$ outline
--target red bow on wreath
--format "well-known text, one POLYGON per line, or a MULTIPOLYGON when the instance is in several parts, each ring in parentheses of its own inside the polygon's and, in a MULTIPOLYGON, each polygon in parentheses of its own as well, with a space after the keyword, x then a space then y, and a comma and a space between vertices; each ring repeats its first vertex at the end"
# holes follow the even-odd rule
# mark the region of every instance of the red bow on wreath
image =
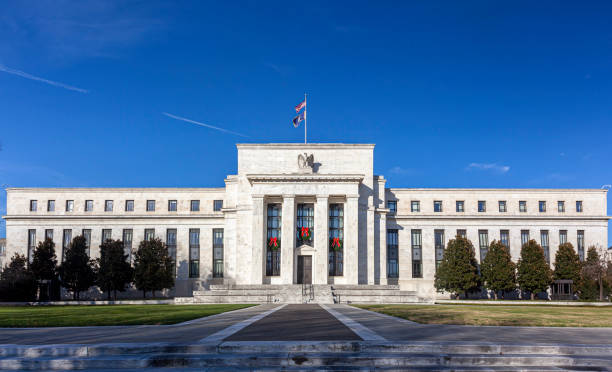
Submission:
POLYGON ((278 242, 277 237, 271 237, 268 244, 271 247, 276 247, 274 248, 278 247, 278 242))
POLYGON ((310 235, 309 230, 309 228, 307 227, 302 227, 301 230, 301 235, 299 235, 303 238, 304 237, 308 237, 310 235))
POLYGON ((332 244, 332 248, 340 248, 340 241, 338 237, 334 238, 333 237, 332 244))

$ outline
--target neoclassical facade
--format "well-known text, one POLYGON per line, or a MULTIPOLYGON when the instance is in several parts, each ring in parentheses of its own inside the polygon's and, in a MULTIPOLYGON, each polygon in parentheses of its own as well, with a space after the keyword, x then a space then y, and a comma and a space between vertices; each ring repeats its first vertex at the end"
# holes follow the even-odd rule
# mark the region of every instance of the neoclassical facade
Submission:
POLYGON ((478 261, 485 255, 491 240, 500 240, 510 248, 513 259, 519 258, 521 244, 532 238, 542 244, 551 265, 560 242, 571 242, 582 257, 589 245, 606 246, 608 229, 606 190, 592 189, 449 189, 387 188, 385 177, 374 174, 374 144, 238 144, 238 174, 226 176, 224 188, 7 188, 7 241, 6 258, 17 252, 30 256, 36 243, 48 236, 55 241, 59 258, 74 236, 85 235, 89 243, 91 258, 99 255, 99 243, 108 238, 124 240, 128 255, 142 240, 157 237, 165 242, 176 261, 176 295, 188 296, 196 289, 206 289, 215 284, 268 285, 314 284, 319 285, 395 285, 424 297, 436 297, 433 281, 437 263, 441 260, 446 242, 460 233, 473 241, 478 261))

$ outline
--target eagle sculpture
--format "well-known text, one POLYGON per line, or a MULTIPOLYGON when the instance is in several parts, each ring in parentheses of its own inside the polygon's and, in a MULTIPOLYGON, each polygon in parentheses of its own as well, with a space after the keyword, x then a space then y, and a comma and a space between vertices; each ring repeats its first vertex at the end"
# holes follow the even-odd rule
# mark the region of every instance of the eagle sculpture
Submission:
POLYGON ((303 154, 299 154, 298 157, 298 166, 300 169, 311 168, 313 167, 314 163, 314 158, 313 154, 307 155, 309 154, 305 153, 303 154))

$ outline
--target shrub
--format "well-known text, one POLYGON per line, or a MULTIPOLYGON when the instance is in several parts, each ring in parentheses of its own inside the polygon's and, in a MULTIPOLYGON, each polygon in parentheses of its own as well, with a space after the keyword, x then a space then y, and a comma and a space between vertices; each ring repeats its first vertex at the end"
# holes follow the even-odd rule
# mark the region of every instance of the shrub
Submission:
POLYGON ((545 291, 550 285, 552 281, 552 272, 545 258, 543 250, 539 244, 534 240, 530 240, 528 243, 524 244, 521 250, 521 256, 517 265, 517 279, 520 289, 529 292, 533 301, 536 293, 545 291))
POLYGON ((477 288, 480 284, 480 278, 479 274, 473 246, 469 240, 458 235, 455 239, 449 241, 445 250, 443 259, 435 275, 435 287, 439 290, 449 291, 457 297, 461 293, 465 293, 466 297, 469 291, 477 288))
POLYGON ((73 293, 73 300, 80 300, 80 292, 88 290, 94 283, 95 277, 94 268, 94 262, 90 260, 87 254, 86 238, 82 236, 76 236, 72 241, 69 248, 65 251, 65 261, 61 264, 59 269, 61 285, 73 293))
POLYGON ((143 292, 143 297, 146 298, 146 292, 151 291, 153 296, 155 296, 155 291, 174 287, 174 276, 173 271, 174 263, 172 257, 169 256, 167 247, 159 238, 155 239, 141 241, 137 250, 134 256, 134 281, 137 288, 143 292))
POLYGON ((497 299, 497 293, 501 290, 503 298, 503 293, 516 290, 516 265, 512 262, 510 254, 507 247, 499 241, 493 241, 488 248, 488 252, 481 264, 481 272, 486 288, 494 292, 495 299, 497 299))

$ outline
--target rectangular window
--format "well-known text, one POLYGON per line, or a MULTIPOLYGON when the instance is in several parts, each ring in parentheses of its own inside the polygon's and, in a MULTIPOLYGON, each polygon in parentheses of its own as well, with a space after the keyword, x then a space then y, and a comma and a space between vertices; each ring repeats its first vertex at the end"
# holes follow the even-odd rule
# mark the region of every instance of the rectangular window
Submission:
POLYGON ((126 212, 130 212, 134 211, 134 200, 126 200, 125 203, 125 210, 126 212))
POLYGON ((558 201, 558 212, 560 213, 564 213, 565 211, 565 202, 563 201, 558 201))
POLYGON ((465 229, 457 229, 457 233, 456 235, 463 238, 467 238, 467 233, 465 229))
POLYGON ((297 207, 296 234, 296 246, 307 245, 312 246, 314 237, 314 204, 298 204, 297 207))
POLYGON ((28 251, 27 253, 28 257, 28 262, 31 263, 34 257, 34 251, 36 247, 36 230, 34 229, 29 229, 28 232, 28 251))
POLYGON ((85 212, 89 212, 93 211, 93 200, 86 200, 85 202, 85 206, 84 210, 85 212))
POLYGON ((527 212, 526 201, 519 201, 519 212, 527 212))
POLYGON ((478 212, 486 212, 486 201, 478 201, 478 212))
POLYGON ((464 212, 464 201, 456 201, 456 212, 464 212))
POLYGON ((509 234, 509 230, 500 230, 500 242, 507 247, 509 251, 510 248, 510 243, 509 234))
POLYGON ((584 234, 584 230, 578 230, 577 233, 577 249, 580 261, 584 261, 585 255, 585 245, 584 234))
POLYGON ((545 260, 546 258, 547 263, 550 263, 549 244, 549 239, 548 230, 541 230, 541 246, 544 252, 545 260))
POLYGON ((398 246, 398 229, 388 229, 387 232, 387 278, 398 278, 399 276, 398 246))
POLYGON ((55 210, 55 200, 48 200, 47 207, 47 211, 50 212, 54 212, 55 210))
POLYGON ((200 200, 191 200, 190 205, 190 211, 200 211, 200 200))
POLYGON ((436 271, 444 258, 444 250, 445 246, 444 237, 444 230, 434 230, 435 255, 436 264, 436 271))
POLYGON ((422 278, 422 234, 420 229, 415 230, 411 230, 412 266, 412 278, 422 278))
POLYGON ((200 229, 189 229, 189 278, 198 278, 200 274, 199 271, 200 245, 200 229))
POLYGON ((127 255, 127 262, 132 262, 132 250, 133 234, 133 230, 131 229, 124 229, 122 234, 122 238, 124 246, 124 254, 127 255))
POLYGON ((73 212, 74 208, 74 201, 72 200, 67 200, 66 203, 66 212, 73 212))
POLYGON ((220 228, 214 228, 213 231, 213 278, 223 278, 224 270, 224 229, 220 228))
POLYGON ((530 239, 530 235, 529 230, 521 230, 521 247, 528 243, 530 239))
POLYGON ((442 212, 442 201, 434 201, 434 212, 442 212))
POLYGON ((397 201, 393 201, 389 200, 388 202, 387 200, 387 208, 391 211, 389 212, 394 214, 397 213, 397 201))
POLYGON ((113 210, 113 200, 105 200, 105 206, 104 208, 105 212, 112 212, 113 210))
POLYGON ((213 210, 216 211, 221 211, 221 210, 223 206, 223 200, 214 200, 213 203, 213 210))
POLYGON ((560 245, 567 243, 567 230, 560 230, 559 233, 559 239, 560 245))
POLYGON ((112 230, 110 229, 102 229, 102 238, 101 240, 103 244, 105 242, 112 239, 112 230))
POLYGON ((329 204, 329 223, 328 228, 329 236, 328 263, 329 269, 328 276, 343 276, 343 252, 344 244, 343 229, 344 225, 343 214, 343 204, 329 204))
POLYGON ((582 201, 576 201, 576 212, 581 213, 579 212, 583 212, 583 205, 582 201))
POLYGON ((37 200, 30 200, 30 211, 33 212, 37 211, 37 200))
POLYGON ((176 267, 177 259, 176 261, 177 249, 177 229, 167 229, 166 240, 166 244, 168 248, 168 255, 172 258, 173 262, 173 275, 176 276, 176 267))
POLYGON ((488 251, 488 230, 479 230, 479 238, 480 258, 480 262, 482 262, 485 258, 488 251))
POLYGON ((146 203, 146 211, 150 212, 155 211, 155 200, 147 200, 146 203))
POLYGON ((155 229, 145 229, 144 234, 144 240, 147 241, 153 240, 155 237, 155 229))
POLYGON ((85 242, 87 250, 87 255, 90 256, 91 238, 91 229, 83 229, 82 231, 82 235, 85 239, 85 242))
POLYGON ((267 218, 266 261, 266 276, 280 276, 280 257, 281 249, 273 245, 271 241, 275 241, 280 245, 281 240, 282 208, 281 204, 268 204, 267 209, 267 218))
POLYGON ((420 212, 420 201, 411 201, 411 212, 420 212))
POLYGON ((498 202, 499 212, 503 213, 507 212, 507 208, 506 201, 500 201, 498 202))
POLYGON ((62 246, 61 259, 62 263, 65 259, 65 253, 69 247, 71 243, 72 237, 72 230, 70 229, 64 229, 63 232, 62 246))
POLYGON ((173 212, 177 211, 177 200, 169 200, 168 203, 168 211, 172 211, 173 212))
POLYGON ((53 231, 55 230, 51 229, 46 229, 45 232, 45 239, 53 240, 53 231))
POLYGON ((539 212, 546 212, 546 202, 544 201, 539 201, 539 212))

